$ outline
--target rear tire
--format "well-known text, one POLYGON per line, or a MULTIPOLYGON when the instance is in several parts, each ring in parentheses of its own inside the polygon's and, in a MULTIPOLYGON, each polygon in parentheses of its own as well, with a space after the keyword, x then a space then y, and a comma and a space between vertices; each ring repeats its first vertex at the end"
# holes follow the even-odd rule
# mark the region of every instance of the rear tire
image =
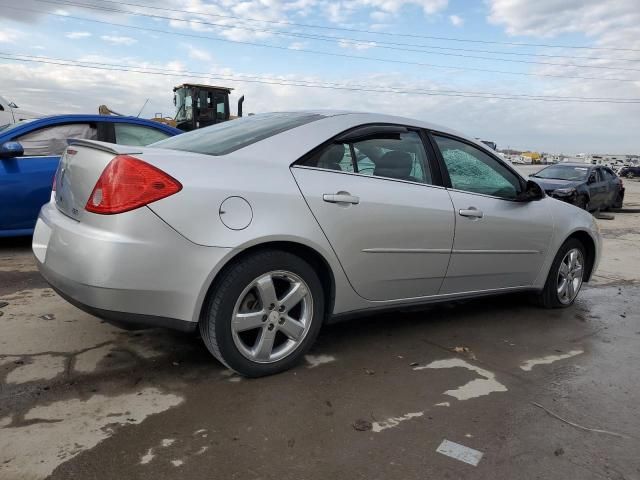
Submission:
POLYGON ((282 372, 297 364, 316 339, 324 319, 324 291, 318 275, 308 263, 295 255, 281 250, 266 250, 250 254, 232 264, 222 272, 211 293, 199 324, 202 337, 208 349, 220 362, 241 375, 249 377, 259 377, 282 372))
POLYGON ((561 246, 556 255, 549 271, 543 290, 535 296, 535 300, 538 305, 547 308, 566 308, 573 304, 579 292, 582 285, 586 268, 586 253, 584 245, 577 239, 571 238, 561 246), (572 253, 576 255, 571 257, 572 253))

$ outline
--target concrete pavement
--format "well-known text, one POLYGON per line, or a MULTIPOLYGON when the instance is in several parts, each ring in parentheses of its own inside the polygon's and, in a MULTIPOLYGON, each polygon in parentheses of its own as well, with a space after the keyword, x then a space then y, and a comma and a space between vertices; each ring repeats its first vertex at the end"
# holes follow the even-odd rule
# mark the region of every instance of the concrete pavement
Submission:
MULTIPOLYGON (((72 307, 48 289, 33 266, 28 241, 3 241, 0 247, 0 302, 8 302, 0 317, 0 479, 65 479, 146 478, 295 479, 552 478, 640 478, 640 280, 640 213, 619 212, 613 220, 600 220, 606 247, 597 279, 584 289, 573 308, 546 312, 530 305, 519 295, 437 306, 420 312, 395 312, 326 327, 303 365, 280 375, 251 381, 236 376, 214 361, 196 337, 162 330, 124 332, 72 307), (456 458, 435 452, 445 439, 458 444, 456 458), (476 467, 461 460, 474 457, 464 446, 482 453, 476 467)), ((628 210, 640 209, 640 182, 626 181, 628 210)))

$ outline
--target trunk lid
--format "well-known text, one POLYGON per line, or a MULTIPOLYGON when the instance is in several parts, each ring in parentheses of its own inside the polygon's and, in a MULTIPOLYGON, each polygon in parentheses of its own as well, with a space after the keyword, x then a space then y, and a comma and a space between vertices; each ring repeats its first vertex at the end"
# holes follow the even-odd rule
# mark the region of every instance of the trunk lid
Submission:
POLYGON ((105 168, 115 156, 126 154, 138 154, 142 152, 141 147, 118 145, 88 140, 73 140, 71 144, 62 155, 55 177, 55 204, 59 211, 77 221, 82 221, 86 216, 91 214, 85 210, 85 206, 97 181, 105 168))

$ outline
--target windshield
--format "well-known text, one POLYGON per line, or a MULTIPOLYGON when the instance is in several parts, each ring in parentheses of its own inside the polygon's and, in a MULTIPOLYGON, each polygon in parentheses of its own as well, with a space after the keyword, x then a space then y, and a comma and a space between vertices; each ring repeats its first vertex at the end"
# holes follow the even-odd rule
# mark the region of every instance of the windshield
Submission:
POLYGON ((192 97, 188 95, 188 91, 184 88, 180 88, 175 91, 175 97, 176 113, 175 120, 181 122, 193 119, 193 114, 192 97))
POLYGON ((211 155, 224 155, 288 130, 322 118, 323 115, 304 112, 281 112, 260 114, 229 121, 176 136, 150 145, 153 147, 171 149, 211 155))
POLYGON ((589 171, 588 167, 565 165, 567 166, 555 165, 545 168, 532 176, 539 178, 581 181, 586 179, 589 171))

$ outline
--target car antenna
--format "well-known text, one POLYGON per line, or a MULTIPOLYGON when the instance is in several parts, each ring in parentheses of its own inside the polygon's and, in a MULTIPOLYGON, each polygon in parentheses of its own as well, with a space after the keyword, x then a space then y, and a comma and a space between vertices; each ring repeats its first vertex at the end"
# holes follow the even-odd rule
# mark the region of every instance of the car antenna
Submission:
POLYGON ((138 117, 139 118, 141 114, 149 100, 149 98, 147 98, 144 103, 136 117, 138 117))

